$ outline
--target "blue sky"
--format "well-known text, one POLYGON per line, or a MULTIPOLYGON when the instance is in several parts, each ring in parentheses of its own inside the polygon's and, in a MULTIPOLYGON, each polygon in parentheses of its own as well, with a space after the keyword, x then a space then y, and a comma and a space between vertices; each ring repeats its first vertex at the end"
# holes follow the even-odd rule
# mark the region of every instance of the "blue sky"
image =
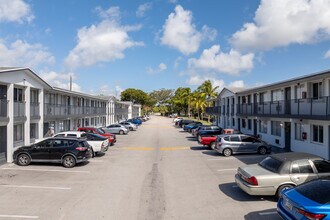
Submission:
POLYGON ((0 0, 0 66, 12 66, 29 67, 51 84, 59 87, 68 88, 69 76, 73 76, 75 90, 97 94, 108 94, 119 95, 122 90, 130 87, 141 89, 147 92, 162 88, 174 89, 187 86, 194 89, 205 80, 209 79, 221 88, 245 88, 274 82, 329 69, 330 59, 330 1, 324 0, 248 0, 158 0, 152 1, 104 0, 50 0, 46 1, 28 0, 0 0))

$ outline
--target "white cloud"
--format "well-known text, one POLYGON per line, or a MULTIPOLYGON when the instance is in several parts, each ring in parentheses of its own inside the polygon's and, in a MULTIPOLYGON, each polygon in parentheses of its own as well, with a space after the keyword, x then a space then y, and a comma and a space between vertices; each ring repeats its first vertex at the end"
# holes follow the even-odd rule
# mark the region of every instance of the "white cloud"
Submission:
POLYGON ((0 39, 0 66, 19 66, 32 68, 44 63, 52 64, 56 61, 52 54, 48 52, 48 49, 40 44, 30 44, 21 40, 17 40, 9 45, 7 46, 4 41, 0 39))
POLYGON ((136 12, 136 16, 139 17, 144 17, 144 16, 147 11, 152 9, 152 3, 149 2, 145 3, 141 5, 140 4, 136 12))
POLYGON ((180 56, 174 61, 174 68, 177 69, 179 67, 180 63, 181 62, 183 58, 180 56))
POLYGON ((15 22, 22 23, 25 21, 29 23, 34 19, 34 16, 31 10, 31 6, 22 0, 0 0, 0 22, 15 22))
POLYGON ((204 25, 201 32, 198 31, 195 26, 192 22, 193 19, 192 12, 188 10, 184 10, 182 6, 178 5, 175 8, 174 12, 169 15, 162 29, 163 35, 161 38, 161 43, 170 47, 178 50, 182 53, 186 55, 196 52, 199 48, 201 41, 205 39, 209 40, 213 40, 217 34, 216 30, 208 27, 204 25))
POLYGON ((190 78, 185 82, 189 85, 196 86, 200 86, 204 81, 209 80, 211 81, 213 87, 219 86, 218 87, 217 92, 221 91, 225 86, 225 84, 224 80, 220 79, 220 80, 213 78, 215 77, 208 76, 192 75, 194 76, 190 76, 190 78))
POLYGON ((160 73, 161 72, 167 69, 167 65, 163 63, 160 63, 156 69, 150 68, 152 67, 147 67, 146 69, 147 73, 152 74, 160 73))
POLYGON ((242 89, 246 87, 246 86, 243 80, 239 80, 231 82, 228 86, 229 89, 242 89))
POLYGON ((300 44, 313 43, 313 42, 330 38, 330 1, 326 0, 289 0, 278 0, 274 1, 268 0, 262 0, 255 14, 254 21, 253 23, 245 23, 242 29, 236 32, 231 38, 231 42, 234 47, 239 49, 256 50, 268 50, 277 47, 286 46, 290 44, 300 44))
POLYGON ((175 0, 167 0, 169 1, 169 3, 175 4, 179 1, 175 0))
POLYGON ((120 9, 118 6, 114 6, 112 7, 111 7, 106 10, 104 10, 104 9, 100 7, 96 7, 95 11, 96 11, 101 18, 103 19, 118 20, 116 21, 120 20, 121 16, 120 9))
POLYGON ((325 53, 324 58, 330 58, 330 49, 325 53))
POLYGON ((194 58, 188 59, 188 68, 196 68, 208 70, 215 70, 215 71, 229 74, 234 75, 238 75, 242 71, 249 71, 253 68, 253 64, 254 54, 251 53, 243 55, 237 51, 232 49, 229 53, 225 53, 221 52, 219 45, 214 45, 209 49, 205 49, 201 55, 198 59, 194 58))
POLYGON ((99 8, 100 15, 104 18, 99 24, 93 25, 79 29, 77 34, 78 42, 75 48, 71 50, 69 54, 65 60, 66 65, 71 68, 75 68, 81 66, 90 66, 102 62, 108 62, 113 61, 117 59, 121 59, 125 57, 124 52, 126 49, 137 46, 141 46, 144 44, 141 42, 132 41, 128 34, 129 31, 134 31, 139 30, 142 26, 123 26, 119 23, 118 16, 119 18, 118 11, 119 10, 116 6, 115 8, 111 8, 106 11, 102 11, 101 12, 99 8))
MULTIPOLYGON (((71 73, 60 73, 52 71, 48 72, 41 72, 40 77, 46 81, 46 82, 55 87, 57 87, 69 90, 70 88, 70 75, 72 78, 72 80, 75 80, 77 78, 75 73, 69 72, 71 73)), ((75 91, 81 92, 81 86, 74 82, 72 82, 72 90, 75 91)))

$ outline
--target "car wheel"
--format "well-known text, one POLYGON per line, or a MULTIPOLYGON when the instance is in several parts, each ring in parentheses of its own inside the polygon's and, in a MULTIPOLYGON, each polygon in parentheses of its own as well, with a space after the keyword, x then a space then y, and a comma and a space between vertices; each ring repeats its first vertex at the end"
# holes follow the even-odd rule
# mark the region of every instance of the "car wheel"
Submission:
POLYGON ((210 143, 210 148, 213 150, 215 150, 215 142, 211 142, 213 143, 210 143))
POLYGON ((283 184, 285 185, 280 185, 282 186, 278 187, 276 194, 276 198, 279 199, 281 195, 281 192, 286 189, 292 188, 295 186, 288 184, 283 184))
POLYGON ((63 163, 62 163, 64 167, 69 168, 71 168, 75 166, 76 162, 75 158, 73 156, 67 155, 69 156, 65 156, 63 159, 63 163))
POLYGON ((124 133, 124 131, 120 130, 119 133, 121 135, 125 134, 124 133))
POLYGON ((95 153, 92 148, 91 152, 92 156, 93 159, 95 157, 95 153))
POLYGON ((225 148, 223 151, 223 155, 227 157, 231 156, 232 154, 232 150, 229 148, 225 148))
POLYGON ((262 147, 259 148, 258 151, 259 154, 264 155, 267 153, 267 148, 262 146, 262 147))
POLYGON ((23 153, 21 154, 17 157, 17 164, 21 166, 28 166, 30 164, 31 160, 28 154, 23 153))
POLYGON ((133 128, 131 127, 128 128, 130 129, 128 130, 133 131, 133 128))

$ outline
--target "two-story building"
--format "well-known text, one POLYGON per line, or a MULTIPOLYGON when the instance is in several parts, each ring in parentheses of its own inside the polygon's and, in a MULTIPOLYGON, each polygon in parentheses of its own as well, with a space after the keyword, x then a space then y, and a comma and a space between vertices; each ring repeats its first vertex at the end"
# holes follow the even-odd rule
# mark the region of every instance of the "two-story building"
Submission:
POLYGON ((329 70, 279 82, 236 92, 232 92, 228 98, 228 90, 224 89, 219 95, 221 114, 216 115, 221 118, 218 125, 224 128, 229 127, 237 129, 245 133, 259 136, 273 146, 289 150, 313 153, 321 156, 330 159, 330 97, 330 72, 329 70), (234 114, 230 117, 232 111, 234 114))

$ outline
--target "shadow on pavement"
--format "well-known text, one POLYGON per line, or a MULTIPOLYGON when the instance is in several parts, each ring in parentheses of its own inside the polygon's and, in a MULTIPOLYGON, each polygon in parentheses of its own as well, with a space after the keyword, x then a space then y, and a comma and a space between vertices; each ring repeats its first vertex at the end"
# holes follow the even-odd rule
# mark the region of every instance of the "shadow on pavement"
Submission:
POLYGON ((252 164, 256 164, 260 162, 265 158, 270 155, 266 154, 268 155, 251 154, 240 154, 238 155, 234 155, 233 157, 247 165, 252 164))
POLYGON ((195 147, 190 147, 191 150, 200 150, 198 151, 203 150, 208 150, 210 149, 206 146, 197 146, 195 147))
POLYGON ((223 156, 221 154, 213 150, 209 150, 209 148, 206 149, 209 151, 203 151, 202 153, 207 155, 216 157, 223 156))
POLYGON ((243 191, 238 187, 237 187, 236 183, 232 182, 233 183, 228 183, 220 184, 219 187, 220 191, 222 192, 229 197, 237 201, 245 202, 254 201, 263 201, 265 200, 270 201, 274 201, 275 203, 275 197, 267 196, 253 196, 249 195, 243 191))
POLYGON ((274 209, 270 209, 259 211, 251 212, 244 216, 244 219, 247 220, 256 220, 260 219, 275 220, 281 220, 281 218, 277 213, 276 208, 272 208, 274 209))

